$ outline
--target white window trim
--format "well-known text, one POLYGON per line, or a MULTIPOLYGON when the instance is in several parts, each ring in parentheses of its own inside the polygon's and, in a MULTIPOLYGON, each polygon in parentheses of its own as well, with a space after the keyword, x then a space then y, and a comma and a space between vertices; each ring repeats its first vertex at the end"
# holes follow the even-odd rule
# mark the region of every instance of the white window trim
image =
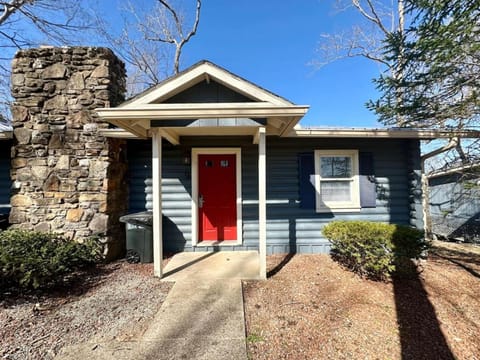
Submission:
POLYGON ((361 208, 360 203, 359 168, 359 157, 358 150, 315 150, 314 154, 315 166, 315 181, 316 203, 316 212, 322 213, 329 212, 359 212, 361 208), (352 188, 352 201, 346 202, 323 202, 321 198, 321 179, 320 158, 326 156, 347 156, 352 158, 352 168, 353 176, 351 181, 352 183, 351 190, 352 188))
POLYGON ((235 246, 242 245, 242 237, 243 233, 242 228, 242 195, 241 172, 241 148, 192 148, 192 164, 191 168, 192 190, 192 198, 191 202, 192 210, 192 246, 211 246, 215 245, 228 246, 235 246), (237 241, 207 241, 199 242, 198 207, 198 156, 202 154, 232 154, 236 155, 236 189, 237 195, 236 199, 237 213, 237 241))

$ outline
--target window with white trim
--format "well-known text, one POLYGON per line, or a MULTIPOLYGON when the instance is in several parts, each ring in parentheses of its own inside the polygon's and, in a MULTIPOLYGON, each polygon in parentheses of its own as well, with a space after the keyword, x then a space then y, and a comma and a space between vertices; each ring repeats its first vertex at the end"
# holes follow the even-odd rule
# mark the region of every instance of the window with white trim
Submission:
POLYGON ((316 212, 340 212, 359 211, 360 209, 359 167, 358 150, 315 150, 315 172, 316 212))

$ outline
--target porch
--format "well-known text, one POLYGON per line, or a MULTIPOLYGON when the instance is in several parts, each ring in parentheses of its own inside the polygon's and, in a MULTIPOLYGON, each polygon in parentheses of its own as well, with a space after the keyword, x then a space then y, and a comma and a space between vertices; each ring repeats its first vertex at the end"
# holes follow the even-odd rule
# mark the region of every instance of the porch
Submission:
POLYGON ((181 252, 174 255, 166 265, 163 270, 163 281, 170 281, 174 282, 184 280, 209 279, 207 280, 226 279, 255 280, 262 279, 259 275, 260 267, 260 259, 258 251, 215 251, 211 252, 181 252))
MULTIPOLYGON (((258 264, 256 278, 266 278, 266 135, 287 136, 309 107, 296 105, 229 72, 209 62, 201 62, 115 108, 97 109, 97 114, 103 119, 125 130, 133 137, 144 139, 151 138, 153 235, 154 271, 156 276, 163 277, 165 272, 162 262, 163 254, 162 163, 165 159, 163 153, 165 140, 173 146, 183 146, 185 138, 225 137, 246 136, 257 146, 257 192, 254 200, 257 204, 258 242, 258 264)), ((191 164, 191 216, 188 236, 193 246, 205 244, 241 245, 243 241, 242 222, 241 148, 214 148, 210 146, 206 148, 192 148, 190 153, 185 157, 186 163, 191 164), (220 184, 233 184, 231 188, 221 188, 219 192, 213 186, 201 186, 215 180, 220 184), (229 156, 221 159, 213 159, 215 155, 229 156), (208 153, 210 158, 203 158, 208 153)), ((210 260, 222 262, 221 257, 212 255, 210 260)), ((237 265, 237 270, 243 266, 237 265)))

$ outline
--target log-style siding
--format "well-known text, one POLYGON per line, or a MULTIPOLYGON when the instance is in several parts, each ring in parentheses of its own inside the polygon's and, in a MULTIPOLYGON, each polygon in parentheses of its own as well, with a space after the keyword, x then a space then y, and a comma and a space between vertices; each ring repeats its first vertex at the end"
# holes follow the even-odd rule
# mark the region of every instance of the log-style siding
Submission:
POLYGON ((12 145, 10 140, 0 140, 0 214, 8 213, 9 211, 11 184, 10 171, 11 161, 10 157, 11 151, 11 145, 12 145))
MULTIPOLYGON (((389 139, 355 139, 289 138, 267 137, 267 253, 284 253, 289 252, 320 253, 330 251, 329 243, 321 234, 322 226, 333 220, 368 220, 421 226, 421 211, 419 175, 419 142, 415 140, 389 139), (314 209, 300 208, 298 154, 312 152, 317 149, 355 149, 372 154, 377 194, 376 207, 363 209, 353 213, 316 213, 314 209)), ((242 156, 243 246, 224 248, 231 250, 257 249, 258 245, 258 149, 250 137, 233 137, 229 138, 213 137, 207 138, 192 137, 181 139, 181 146, 172 146, 167 143, 163 149, 163 170, 162 188, 164 245, 167 250, 203 251, 213 249, 203 247, 191 248, 191 162, 190 155, 192 147, 241 147, 242 156)), ((128 148, 130 185, 129 212, 151 209, 151 143, 147 141, 130 141, 128 148)))

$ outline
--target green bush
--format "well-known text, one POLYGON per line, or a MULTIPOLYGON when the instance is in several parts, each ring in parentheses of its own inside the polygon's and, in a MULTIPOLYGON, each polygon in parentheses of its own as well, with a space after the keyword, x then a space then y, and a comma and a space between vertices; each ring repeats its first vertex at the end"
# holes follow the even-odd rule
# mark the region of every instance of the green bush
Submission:
POLYGON ((95 239, 88 239, 83 243, 79 243, 72 240, 68 240, 57 234, 14 229, 12 230, 0 231, 0 283, 1 287, 17 286, 28 289, 48 288, 63 282, 66 275, 98 262, 101 258, 100 245, 95 239))
POLYGON ((410 273, 411 269, 406 265, 411 263, 410 259, 419 259, 428 246, 424 239, 423 232, 417 229, 399 225, 361 221, 335 221, 330 223, 323 228, 323 235, 332 242, 332 254, 334 259, 353 271, 363 276, 376 279, 384 279, 393 273, 402 274, 410 273))

